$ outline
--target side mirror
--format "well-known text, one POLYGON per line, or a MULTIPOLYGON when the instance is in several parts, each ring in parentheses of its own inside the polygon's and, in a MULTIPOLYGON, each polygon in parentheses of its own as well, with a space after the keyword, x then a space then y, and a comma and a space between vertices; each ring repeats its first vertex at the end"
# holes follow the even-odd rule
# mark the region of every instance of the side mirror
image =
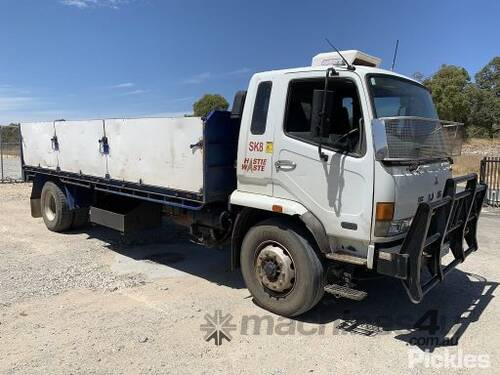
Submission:
POLYGON ((374 149, 375 156, 375 160, 379 161, 383 160, 389 156, 389 151, 385 123, 384 121, 377 119, 372 119, 372 129, 374 149))
POLYGON ((315 136, 322 137, 328 137, 330 133, 331 125, 331 120, 330 115, 332 112, 333 107, 334 91, 327 91, 326 99, 324 103, 324 90, 313 90, 313 99, 311 111, 311 131, 315 136), (322 117, 324 117, 323 122, 322 117))
POLYGON ((242 114, 243 114, 244 106, 246 98, 247 91, 241 90, 243 91, 238 91, 235 95, 231 112, 231 118, 234 119, 241 120, 242 114))

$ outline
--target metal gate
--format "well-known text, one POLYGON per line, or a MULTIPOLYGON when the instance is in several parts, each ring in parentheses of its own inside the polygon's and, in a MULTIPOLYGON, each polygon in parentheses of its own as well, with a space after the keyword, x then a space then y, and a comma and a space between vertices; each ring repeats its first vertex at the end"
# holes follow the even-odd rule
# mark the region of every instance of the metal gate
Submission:
POLYGON ((500 157, 484 157, 481 162, 480 173, 480 181, 488 185, 488 187, 485 199, 486 204, 498 207, 500 206, 500 157))
POLYGON ((19 126, 14 125, 0 126, 0 183, 15 182, 19 182, 23 181, 22 172, 22 163, 20 130, 19 126))

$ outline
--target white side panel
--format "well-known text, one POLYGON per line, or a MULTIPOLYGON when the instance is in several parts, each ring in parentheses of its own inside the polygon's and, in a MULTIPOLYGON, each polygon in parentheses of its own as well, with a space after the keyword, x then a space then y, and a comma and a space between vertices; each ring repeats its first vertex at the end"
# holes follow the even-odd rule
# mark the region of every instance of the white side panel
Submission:
POLYGON ((199 142, 203 136, 203 123, 201 118, 162 118, 105 120, 105 130, 109 143, 110 151, 108 157, 108 172, 111 179, 121 180, 155 186, 198 193, 203 187, 203 156, 201 147, 189 147, 199 142))
POLYGON ((105 177, 106 173, 106 157, 99 149, 99 141, 103 136, 103 120, 94 120, 92 121, 74 121, 56 122, 55 129, 59 144, 59 167, 61 171, 101 177, 105 177))
POLYGON ((35 123, 27 123, 21 124, 22 145, 24 161, 25 165, 46 168, 56 170, 58 163, 57 151, 53 149, 51 139, 55 136, 54 123, 50 122, 37 122, 35 123))

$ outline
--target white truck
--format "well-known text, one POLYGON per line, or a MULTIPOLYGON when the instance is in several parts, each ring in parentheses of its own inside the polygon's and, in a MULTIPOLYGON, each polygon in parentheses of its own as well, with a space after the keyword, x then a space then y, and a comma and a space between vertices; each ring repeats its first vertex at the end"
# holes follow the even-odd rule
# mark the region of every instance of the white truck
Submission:
POLYGON ((296 316, 310 310, 326 292, 360 301, 367 293, 356 288, 357 271, 368 271, 400 279, 412 302, 417 303, 457 265, 477 249, 476 228, 486 188, 474 175, 451 178, 451 157, 460 152, 460 125, 439 120, 429 92, 419 82, 390 71, 378 69, 381 60, 356 50, 319 54, 313 58, 312 66, 259 73, 252 77, 247 91, 237 92, 231 112, 215 110, 206 117, 121 119, 27 123, 21 125, 24 177, 32 182, 31 207, 33 217, 42 217, 49 230, 60 232, 92 222, 127 232, 159 225, 163 214, 187 225, 197 242, 212 246, 230 244, 233 269, 240 266, 246 284, 256 303, 273 312, 286 316, 296 316), (448 265, 441 261, 451 248, 448 265))

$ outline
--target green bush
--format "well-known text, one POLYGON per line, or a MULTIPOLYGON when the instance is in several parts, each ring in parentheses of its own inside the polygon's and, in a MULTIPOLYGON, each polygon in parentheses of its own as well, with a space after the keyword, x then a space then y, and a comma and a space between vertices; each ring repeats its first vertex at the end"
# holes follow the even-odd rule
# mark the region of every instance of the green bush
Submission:
POLYGON ((199 117, 206 117, 213 109, 228 110, 229 104, 226 99, 222 96, 218 94, 206 94, 201 98, 193 104, 193 110, 194 116, 199 117))

